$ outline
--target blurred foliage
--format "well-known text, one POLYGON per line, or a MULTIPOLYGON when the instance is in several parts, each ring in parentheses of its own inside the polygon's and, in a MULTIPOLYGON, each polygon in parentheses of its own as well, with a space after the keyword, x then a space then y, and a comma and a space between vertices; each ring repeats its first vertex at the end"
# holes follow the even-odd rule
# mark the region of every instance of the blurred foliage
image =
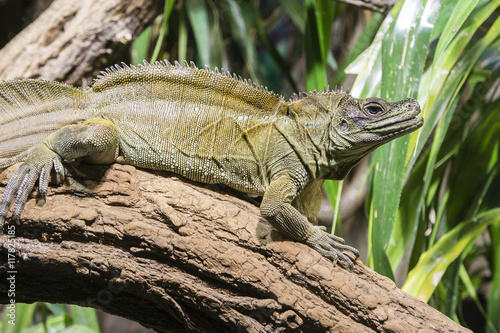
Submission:
POLYGON ((375 94, 394 101, 411 95, 420 102, 425 123, 421 130, 409 136, 394 141, 378 149, 373 155, 369 197, 366 204, 369 217, 369 247, 371 251, 368 264, 379 272, 394 279, 394 270, 407 274, 402 289, 428 302, 447 315, 463 323, 461 301, 471 297, 485 318, 486 331, 499 332, 499 288, 490 288, 485 310, 476 292, 491 284, 498 287, 500 255, 498 248, 500 212, 498 152, 500 145, 500 20, 498 16, 500 1, 438 0, 407 1, 397 4, 385 19, 371 45, 351 66, 358 75, 352 93, 363 98, 375 94), (483 263, 478 269, 478 261, 483 263))
MULTIPOLYGON (((380 21, 381 15, 360 11, 356 8, 331 1, 303 1, 299 0, 261 1, 226 0, 216 1, 189 0, 177 1, 167 0, 165 4, 166 15, 157 19, 150 29, 145 30, 134 43, 132 53, 132 63, 140 63, 144 59, 150 60, 167 59, 173 62, 186 60, 195 62, 198 67, 222 67, 261 84, 265 84, 270 89, 288 96, 294 92, 317 89, 322 89, 325 84, 340 85, 343 75, 333 80, 340 63, 350 50, 349 45, 360 37, 364 37, 364 45, 369 45, 372 36, 364 36, 364 28, 373 15, 380 21), (332 53, 332 39, 336 41, 335 53, 332 53), (330 83, 326 78, 331 76, 330 83)), ((358 48, 357 53, 352 58, 364 50, 358 48)), ((376 25, 371 29, 373 35, 376 25)))
MULTIPOLYGON (((221 0, 166 0, 165 14, 139 36, 132 47, 132 63, 161 59, 194 61, 198 67, 222 67, 286 96, 294 92, 321 89, 326 85, 352 86, 352 95, 361 98, 377 96, 393 101, 412 97, 419 101, 425 121, 421 130, 382 146, 372 154, 366 208, 369 225, 368 239, 369 249, 367 265, 393 279, 406 291, 422 299, 461 324, 466 325, 462 303, 472 300, 476 305, 486 332, 500 332, 500 186, 499 167, 500 135, 500 0, 402 0, 386 15, 366 11, 330 0, 271 0, 265 1, 221 0)), ((336 216, 333 223, 339 223, 339 200, 343 182, 327 181, 325 185, 336 216)))
POLYGON ((15 303, 15 319, 9 316, 10 311, 5 308, 0 328, 0 332, 5 333, 44 333, 48 332, 55 333, 99 333, 100 329, 95 309, 91 308, 81 307, 74 305, 53 304, 49 303, 37 303, 29 304, 15 303))

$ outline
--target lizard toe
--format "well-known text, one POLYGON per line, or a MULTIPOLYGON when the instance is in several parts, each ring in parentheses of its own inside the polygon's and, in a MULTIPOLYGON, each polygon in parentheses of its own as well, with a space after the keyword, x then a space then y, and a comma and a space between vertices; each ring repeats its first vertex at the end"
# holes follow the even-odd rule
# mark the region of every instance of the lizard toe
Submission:
POLYGON ((65 169, 63 163, 62 163, 60 158, 55 158, 52 160, 53 166, 54 171, 55 169, 56 175, 56 181, 57 183, 61 183, 64 181, 65 177, 65 169))
POLYGON ((40 175, 40 171, 36 168, 30 170, 24 178, 18 189, 14 204, 13 214, 12 217, 14 221, 18 222, 22 211, 23 210, 29 196, 32 191, 34 186, 40 175))
POLYGON ((44 145, 39 145, 32 148, 25 161, 16 171, 6 186, 4 193, 0 201, 0 223, 3 224, 9 211, 11 206, 14 205, 12 217, 12 220, 18 222, 30 194, 38 180, 40 194, 44 198, 47 193, 50 174, 53 167, 59 175, 64 174, 64 168, 62 165, 60 157, 55 153, 51 151, 44 145))
POLYGON ((19 188, 24 180, 25 176, 29 171, 29 167, 24 164, 22 164, 16 171, 9 181, 7 185, 0 201, 0 225, 2 228, 10 208, 14 202, 19 188))
POLYGON ((314 230, 312 234, 305 242, 324 256, 331 259, 335 265, 339 259, 343 264, 345 264, 351 271, 353 267, 353 260, 347 255, 342 252, 351 253, 355 258, 359 258, 359 251, 356 249, 348 245, 346 245, 343 239, 337 236, 327 233, 323 228, 319 227, 314 227, 314 230))

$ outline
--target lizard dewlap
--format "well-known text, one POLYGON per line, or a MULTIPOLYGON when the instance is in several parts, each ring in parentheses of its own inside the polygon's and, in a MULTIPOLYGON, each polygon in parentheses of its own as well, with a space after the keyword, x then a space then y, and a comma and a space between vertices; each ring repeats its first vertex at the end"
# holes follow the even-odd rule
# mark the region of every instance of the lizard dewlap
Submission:
POLYGON ((344 92, 329 90, 294 96, 288 101, 260 86, 224 71, 203 69, 166 61, 137 66, 115 66, 102 73, 91 88, 84 90, 60 83, 29 79, 0 82, 0 169, 20 161, 24 162, 10 179, 0 202, 0 228, 13 205, 12 220, 18 220, 30 193, 36 184, 41 195, 46 196, 51 169, 63 178, 64 172, 63 162, 77 159, 96 164, 124 163, 143 168, 170 171, 201 183, 221 183, 240 191, 262 196, 261 215, 286 237, 308 244, 326 257, 341 261, 350 268, 354 264, 351 256, 358 257, 358 251, 316 225, 316 217, 320 207, 322 184, 325 179, 341 180, 358 161, 379 146, 395 138, 418 129, 423 124, 418 103, 414 99, 392 102, 377 98, 357 99, 344 92))

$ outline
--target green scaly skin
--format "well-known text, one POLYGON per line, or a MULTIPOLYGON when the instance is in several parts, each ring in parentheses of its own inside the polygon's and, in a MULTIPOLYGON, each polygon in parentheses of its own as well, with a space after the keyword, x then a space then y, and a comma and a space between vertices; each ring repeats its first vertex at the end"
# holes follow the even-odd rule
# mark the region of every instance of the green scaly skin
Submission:
POLYGON ((137 67, 115 66, 103 73, 90 89, 83 90, 64 84, 39 80, 13 80, 0 83, 0 169, 20 161, 24 162, 9 181, 0 202, 0 229, 13 205, 12 220, 18 221, 28 197, 36 183, 43 198, 47 192, 50 172, 53 168, 61 179, 65 176, 63 162, 80 159, 88 163, 105 164, 116 162, 143 168, 170 171, 200 183, 221 183, 240 191, 262 196, 261 215, 288 238, 305 243, 335 262, 339 259, 350 268, 359 254, 357 250, 345 244, 342 238, 329 234, 315 224, 320 205, 322 185, 325 179, 341 180, 360 159, 384 143, 415 130, 423 124, 418 103, 411 98, 398 102, 390 102, 379 98, 357 99, 344 92, 328 90, 295 96, 288 101, 277 95, 225 71, 197 69, 193 64, 173 65, 165 61, 137 67))

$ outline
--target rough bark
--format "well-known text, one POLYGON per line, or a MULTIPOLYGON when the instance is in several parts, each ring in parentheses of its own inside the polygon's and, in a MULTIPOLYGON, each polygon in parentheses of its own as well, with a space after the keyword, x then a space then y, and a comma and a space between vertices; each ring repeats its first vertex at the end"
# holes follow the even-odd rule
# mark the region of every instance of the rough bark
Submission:
POLYGON ((136 0, 132 1, 110 0, 76 1, 72 0, 55 0, 35 21, 22 31, 5 46, 0 51, 0 80, 19 78, 43 78, 49 80, 63 81, 81 86, 90 84, 97 71, 101 70, 108 66, 125 60, 123 54, 128 50, 128 46, 135 38, 152 20, 158 14, 161 7, 161 0, 136 0))
MULTIPOLYGON (((0 303, 8 303, 10 299, 7 293, 10 286, 5 284, 9 270, 15 270, 15 302, 45 301, 90 306, 137 321, 160 332, 182 331, 217 332, 229 331, 256 332, 296 331, 301 332, 368 332, 372 331, 413 332, 420 330, 440 332, 462 332, 466 330, 426 304, 401 291, 388 279, 377 274, 358 262, 352 272, 336 266, 306 245, 284 240, 260 217, 258 207, 229 193, 206 186, 193 184, 166 173, 151 173, 128 166, 114 164, 110 166, 95 166, 83 165, 73 170, 63 186, 51 188, 45 206, 36 206, 36 198, 30 199, 22 216, 22 224, 15 227, 15 246, 8 233, 0 237, 0 280, 0 303), (5 261, 9 248, 14 249, 15 259, 14 267, 8 267, 5 261)), ((2 188, 14 171, 15 165, 0 174, 2 188)))

